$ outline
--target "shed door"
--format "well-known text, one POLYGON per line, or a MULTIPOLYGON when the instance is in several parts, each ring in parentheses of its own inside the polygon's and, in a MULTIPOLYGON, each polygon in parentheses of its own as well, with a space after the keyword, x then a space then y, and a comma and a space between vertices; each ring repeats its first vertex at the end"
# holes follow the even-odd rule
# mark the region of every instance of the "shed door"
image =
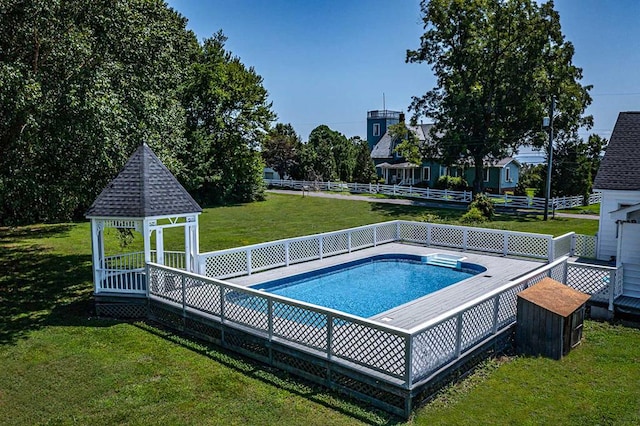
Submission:
POLYGON ((621 251, 619 255, 620 259, 623 264, 623 271, 624 285, 623 294, 634 297, 640 297, 640 224, 636 223, 624 223, 622 232, 621 251))

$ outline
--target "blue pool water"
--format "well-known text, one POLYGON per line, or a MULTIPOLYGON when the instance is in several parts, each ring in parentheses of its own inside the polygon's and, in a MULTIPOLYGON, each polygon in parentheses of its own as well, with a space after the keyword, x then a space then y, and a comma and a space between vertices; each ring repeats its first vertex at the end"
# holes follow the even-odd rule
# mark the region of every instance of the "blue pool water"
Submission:
POLYGON ((308 273, 260 284, 253 287, 275 294, 352 314, 362 317, 370 317, 431 293, 463 280, 486 269, 478 265, 463 263, 461 269, 454 269, 426 264, 424 257, 408 255, 382 255, 308 273))

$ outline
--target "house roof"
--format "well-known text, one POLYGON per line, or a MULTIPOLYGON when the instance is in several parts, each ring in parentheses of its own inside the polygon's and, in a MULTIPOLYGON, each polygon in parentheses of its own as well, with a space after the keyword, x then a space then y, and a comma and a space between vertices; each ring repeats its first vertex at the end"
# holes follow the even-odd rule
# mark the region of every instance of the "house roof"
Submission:
POLYGON ((621 112, 618 117, 607 148, 594 182, 594 189, 607 190, 640 190, 640 112, 621 112))
POLYGON ((104 189, 84 215, 89 218, 98 217, 140 218, 203 212, 201 208, 147 145, 143 143, 129 159, 122 170, 104 189))
POLYGON ((517 165, 519 166, 521 164, 514 158, 510 157, 506 157, 497 161, 493 161, 485 160, 485 162, 484 166, 487 167, 494 167, 503 168, 507 166, 509 164, 513 162, 517 165))
MULTIPOLYGON (((371 159, 389 159, 394 157, 395 143, 388 130, 387 130, 380 140, 376 144, 372 149, 371 154, 371 159)), ((426 141, 429 136, 429 132, 433 124, 421 124, 414 126, 407 126, 408 129, 414 133, 419 141, 423 143, 426 141)))

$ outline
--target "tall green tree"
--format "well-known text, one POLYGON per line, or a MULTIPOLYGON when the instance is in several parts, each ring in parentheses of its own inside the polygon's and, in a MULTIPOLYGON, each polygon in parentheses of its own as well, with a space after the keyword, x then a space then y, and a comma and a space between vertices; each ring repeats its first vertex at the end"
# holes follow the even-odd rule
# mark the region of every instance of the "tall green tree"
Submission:
POLYGON ((212 37, 205 40, 188 74, 182 93, 187 125, 187 148, 181 157, 189 172, 185 174, 186 185, 198 201, 206 204, 233 201, 250 201, 262 198, 264 189, 262 177, 264 165, 259 150, 271 123, 275 119, 262 78, 252 67, 246 68, 240 59, 224 48, 227 37, 220 31, 212 37))
POLYGON ((429 64, 437 79, 437 86, 420 97, 414 97, 410 108, 413 112, 413 121, 423 114, 435 120, 430 156, 442 159, 446 163, 466 161, 476 167, 473 186, 475 194, 483 190, 483 166, 485 159, 497 159, 511 154, 524 142, 540 147, 546 137, 541 131, 541 124, 553 97, 556 101, 558 116, 554 123, 556 130, 572 133, 582 126, 589 127, 593 118, 582 115, 591 101, 589 93, 591 86, 581 86, 582 70, 571 63, 575 47, 563 37, 558 14, 552 1, 539 5, 534 0, 429 0, 421 0, 421 9, 425 32, 422 36, 418 49, 407 51, 407 62, 429 64))
POLYGON ((325 125, 321 125, 313 129, 310 134, 308 142, 303 146, 301 158, 301 167, 302 173, 305 179, 317 180, 332 180, 339 179, 345 181, 351 181, 355 165, 355 150, 353 144, 341 133, 331 129, 325 125))
POLYGON ((124 2, 104 0, 91 1, 2 0, 0 8, 0 224, 61 221, 79 217, 109 180, 119 171, 130 154, 143 142, 147 142, 175 173, 183 169, 174 153, 184 149, 184 113, 177 94, 197 42, 193 34, 186 30, 186 20, 159 0, 135 0, 124 2))
POLYGON ((362 139, 358 136, 351 137, 349 142, 353 145, 355 152, 355 161, 352 179, 354 182, 363 183, 369 183, 373 182, 377 179, 377 175, 374 163, 370 155, 369 147, 367 141, 362 139))
POLYGON ((299 164, 300 160, 300 153, 302 146, 301 140, 291 124, 286 124, 278 123, 275 127, 270 130, 262 145, 261 154, 267 166, 272 168, 283 178, 292 174, 299 164))

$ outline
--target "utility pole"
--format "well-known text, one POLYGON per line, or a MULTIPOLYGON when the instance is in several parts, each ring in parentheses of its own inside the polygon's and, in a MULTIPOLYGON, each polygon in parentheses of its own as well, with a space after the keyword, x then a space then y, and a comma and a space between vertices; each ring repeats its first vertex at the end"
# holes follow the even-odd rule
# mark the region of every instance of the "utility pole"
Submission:
POLYGON ((548 219, 549 204, 551 196, 551 174, 552 170, 553 150, 553 123, 555 104, 555 98, 551 98, 550 112, 548 126, 549 133, 548 152, 547 176, 546 183, 545 205, 544 214, 544 220, 547 221, 548 219))

